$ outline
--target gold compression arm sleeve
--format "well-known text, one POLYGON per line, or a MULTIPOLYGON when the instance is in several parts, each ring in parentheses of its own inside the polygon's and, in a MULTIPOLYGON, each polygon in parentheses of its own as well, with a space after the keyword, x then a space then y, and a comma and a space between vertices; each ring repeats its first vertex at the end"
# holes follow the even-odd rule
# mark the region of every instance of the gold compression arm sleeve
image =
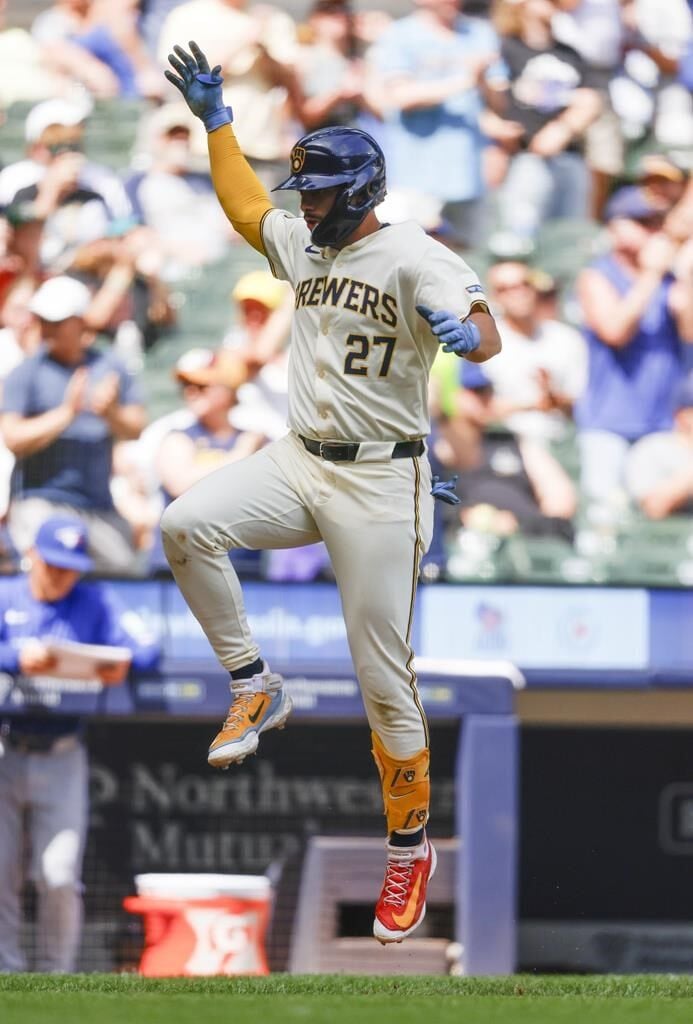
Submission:
POLYGON ((212 180, 219 202, 235 230, 261 254, 266 255, 262 241, 261 225, 264 215, 274 207, 265 189, 241 151, 231 125, 225 125, 208 134, 208 143, 212 180))

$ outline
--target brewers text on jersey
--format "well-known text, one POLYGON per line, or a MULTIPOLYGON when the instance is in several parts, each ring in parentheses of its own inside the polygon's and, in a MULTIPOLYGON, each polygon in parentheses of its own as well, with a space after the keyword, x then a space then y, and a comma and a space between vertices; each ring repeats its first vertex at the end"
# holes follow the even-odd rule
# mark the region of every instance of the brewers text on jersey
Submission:
POLYGON ((369 317, 374 321, 393 328, 397 326, 397 305, 395 297, 386 293, 381 295, 380 291, 371 285, 344 277, 339 279, 324 276, 302 280, 296 284, 295 307, 310 306, 316 307, 324 305, 341 306, 346 309, 369 317))

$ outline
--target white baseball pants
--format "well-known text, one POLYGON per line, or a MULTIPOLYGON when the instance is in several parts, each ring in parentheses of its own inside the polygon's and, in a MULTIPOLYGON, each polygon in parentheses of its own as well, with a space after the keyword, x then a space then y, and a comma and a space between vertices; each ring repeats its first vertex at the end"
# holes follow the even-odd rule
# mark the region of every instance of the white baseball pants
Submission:
POLYGON ((430 466, 425 456, 380 462, 332 463, 308 453, 297 436, 291 433, 246 459, 222 468, 206 477, 165 509, 161 524, 164 550, 177 583, 222 664, 229 672, 256 659, 261 654, 249 631, 240 585, 226 552, 232 548, 266 549, 294 547, 323 540, 328 550, 339 589, 350 649, 369 723, 393 757, 406 758, 428 745, 427 727, 416 686, 410 642, 419 561, 431 541, 433 518, 430 466))
POLYGON ((24 838, 24 815, 27 814, 31 855, 29 874, 37 887, 37 945, 35 969, 40 972, 60 973, 73 971, 79 944, 82 917, 81 870, 88 815, 88 777, 87 756, 82 743, 75 739, 65 750, 48 753, 27 753, 14 751, 6 742, 4 755, 0 759, 0 805, 2 812, 0 837, 0 972, 23 971, 26 967, 20 944, 21 919, 22 857, 24 838))

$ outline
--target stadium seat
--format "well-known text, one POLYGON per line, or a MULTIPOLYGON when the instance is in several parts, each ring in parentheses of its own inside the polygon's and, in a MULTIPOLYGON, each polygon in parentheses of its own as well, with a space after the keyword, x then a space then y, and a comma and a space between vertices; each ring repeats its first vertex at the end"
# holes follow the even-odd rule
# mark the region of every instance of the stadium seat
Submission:
POLYGON ((579 556, 568 542, 559 539, 536 537, 526 537, 518 534, 508 538, 504 546, 504 556, 510 580, 534 583, 543 583, 570 582, 575 583, 592 582, 592 569, 588 560, 579 556))
MULTIPOLYGON (((148 105, 144 100, 97 100, 87 121, 85 136, 85 147, 88 158, 116 169, 123 169, 128 166, 140 118, 148 105)), ((25 155, 24 123, 28 112, 35 104, 31 102, 22 101, 13 103, 5 112, 5 120, 0 126, 0 148, 3 165, 19 160, 25 155)))
POLYGON ((33 104, 25 102, 14 102, 4 112, 4 120, 0 125, 0 151, 2 155, 2 166, 6 166, 11 163, 21 159, 25 156, 25 150, 26 146, 24 132, 24 126, 26 115, 33 104))
POLYGON ((532 260, 533 264, 547 270, 555 278, 565 283, 571 283, 585 264, 589 262, 595 251, 595 244, 600 228, 591 221, 575 219, 558 218, 544 222, 538 236, 535 254, 532 260))
POLYGON ((449 581, 462 582, 482 581, 487 582, 504 582, 509 577, 509 570, 503 554, 504 538, 477 530, 465 529, 459 533, 454 543, 448 546, 445 576, 449 581))
POLYGON ((241 245, 232 247, 224 259, 200 269, 172 285, 172 297, 177 309, 177 323, 163 333, 152 348, 145 354, 142 378, 147 396, 147 403, 151 420, 180 406, 180 397, 170 371, 179 357, 187 350, 198 347, 217 348, 234 320, 234 309, 229 294, 240 275, 264 265, 260 256, 241 245))
POLYGON ((637 583, 643 585, 661 586, 672 585, 690 585, 693 580, 693 516, 673 516, 665 520, 656 522, 643 519, 634 520, 619 536, 613 556, 608 560, 608 573, 610 582, 637 583))
POLYGON ((571 479, 575 485, 579 483, 580 470, 579 451, 576 441, 576 435, 573 429, 569 435, 557 441, 552 442, 550 448, 551 452, 571 479))
POLYGON ((85 145, 87 154, 91 159, 119 170, 126 168, 129 164, 132 150, 141 117, 150 105, 143 100, 101 100, 96 102, 87 122, 85 136, 85 145))

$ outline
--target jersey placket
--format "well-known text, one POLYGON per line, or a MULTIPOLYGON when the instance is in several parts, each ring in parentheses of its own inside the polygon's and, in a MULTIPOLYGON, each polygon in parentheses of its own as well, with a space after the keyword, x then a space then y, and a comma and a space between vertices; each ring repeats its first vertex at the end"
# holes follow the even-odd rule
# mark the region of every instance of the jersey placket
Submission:
MULTIPOLYGON (((316 405, 316 424, 320 436, 336 437, 334 418, 334 390, 332 384, 332 377, 334 373, 335 341, 332 331, 332 323, 335 318, 330 306, 321 305, 318 311, 318 326, 315 353, 314 382, 316 405)), ((327 281, 332 280, 334 263, 327 276, 327 281)))

